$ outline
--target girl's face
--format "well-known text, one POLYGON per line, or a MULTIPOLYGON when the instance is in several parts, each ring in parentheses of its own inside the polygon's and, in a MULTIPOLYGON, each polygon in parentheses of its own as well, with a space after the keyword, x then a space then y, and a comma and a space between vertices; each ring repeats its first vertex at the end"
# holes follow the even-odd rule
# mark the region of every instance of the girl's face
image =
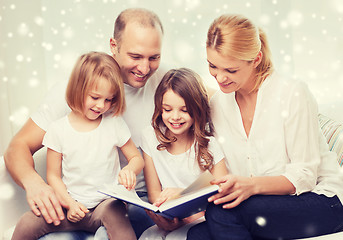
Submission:
POLYGON ((170 89, 163 95, 162 104, 162 119, 167 128, 177 137, 179 136, 188 135, 189 129, 193 125, 194 121, 191 117, 187 111, 186 105, 184 99, 173 91, 170 89))
POLYGON ((95 120, 104 113, 110 109, 112 100, 114 96, 114 94, 111 88, 110 84, 106 79, 102 79, 100 78, 95 85, 87 94, 85 98, 83 113, 84 113, 84 116, 90 120, 95 120))
POLYGON ((249 92, 254 87, 255 83, 255 70, 256 66, 255 61, 250 62, 246 61, 238 60, 233 58, 225 57, 218 53, 215 49, 211 48, 207 48, 207 58, 209 65, 209 70, 211 75, 216 79, 218 84, 220 88, 223 93, 230 93, 238 91, 244 91, 249 92))

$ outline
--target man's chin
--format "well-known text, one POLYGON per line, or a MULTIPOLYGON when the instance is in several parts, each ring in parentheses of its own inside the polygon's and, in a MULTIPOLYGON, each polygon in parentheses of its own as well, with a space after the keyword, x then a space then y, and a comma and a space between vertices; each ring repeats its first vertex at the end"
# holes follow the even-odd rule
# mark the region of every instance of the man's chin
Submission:
POLYGON ((131 81, 127 81, 126 84, 130 85, 132 87, 136 88, 140 88, 144 87, 147 81, 147 80, 142 81, 132 80, 131 81))

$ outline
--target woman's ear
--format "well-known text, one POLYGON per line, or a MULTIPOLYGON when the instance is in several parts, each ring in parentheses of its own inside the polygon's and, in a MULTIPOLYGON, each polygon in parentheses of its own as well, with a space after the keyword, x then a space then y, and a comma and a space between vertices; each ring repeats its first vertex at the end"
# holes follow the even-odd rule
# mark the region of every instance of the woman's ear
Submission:
POLYGON ((253 61, 254 67, 255 68, 261 63, 263 55, 262 51, 259 51, 259 52, 253 61))

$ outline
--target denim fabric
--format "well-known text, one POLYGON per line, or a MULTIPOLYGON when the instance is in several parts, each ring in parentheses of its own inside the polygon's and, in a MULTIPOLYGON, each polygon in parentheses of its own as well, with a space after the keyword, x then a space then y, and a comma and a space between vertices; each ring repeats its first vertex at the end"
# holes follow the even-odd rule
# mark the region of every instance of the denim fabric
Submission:
POLYGON ((187 239, 191 240, 212 239, 248 240, 257 239, 289 239, 310 237, 333 233, 343 230, 343 207, 339 200, 336 196, 332 197, 328 197, 309 192, 296 196, 257 195, 249 198, 233 209, 223 209, 221 205, 210 204, 207 209, 206 214, 206 222, 200 225, 195 226, 189 230, 187 239))
MULTIPOLYGON (((152 219, 148 216, 144 209, 131 204, 128 204, 128 213, 129 219, 133 228, 138 239, 144 231, 150 227, 155 224, 152 219)), ((147 192, 137 192, 137 195, 144 201, 148 202, 148 199, 147 192)))
POLYGON ((88 232, 82 231, 73 231, 71 232, 59 232, 51 233, 47 234, 40 238, 38 239, 41 240, 86 240, 89 238, 93 238, 93 234, 88 232))

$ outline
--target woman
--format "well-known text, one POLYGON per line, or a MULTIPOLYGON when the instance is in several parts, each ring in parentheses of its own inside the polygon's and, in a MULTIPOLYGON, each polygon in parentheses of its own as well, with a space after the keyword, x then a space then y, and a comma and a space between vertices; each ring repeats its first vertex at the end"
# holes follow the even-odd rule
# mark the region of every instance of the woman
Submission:
POLYGON ((317 104, 305 84, 293 81, 285 81, 274 72, 267 40, 265 34, 244 17, 235 15, 223 15, 214 21, 209 29, 207 37, 207 56, 210 72, 218 82, 220 89, 211 99, 212 115, 217 139, 229 164, 229 175, 214 181, 214 184, 222 184, 219 193, 209 198, 210 204, 206 212, 206 221, 189 229, 188 239, 290 239, 316 236, 340 231, 343 226, 343 207, 341 203, 343 199, 343 182, 335 155, 329 151, 324 138, 318 125, 317 104))

